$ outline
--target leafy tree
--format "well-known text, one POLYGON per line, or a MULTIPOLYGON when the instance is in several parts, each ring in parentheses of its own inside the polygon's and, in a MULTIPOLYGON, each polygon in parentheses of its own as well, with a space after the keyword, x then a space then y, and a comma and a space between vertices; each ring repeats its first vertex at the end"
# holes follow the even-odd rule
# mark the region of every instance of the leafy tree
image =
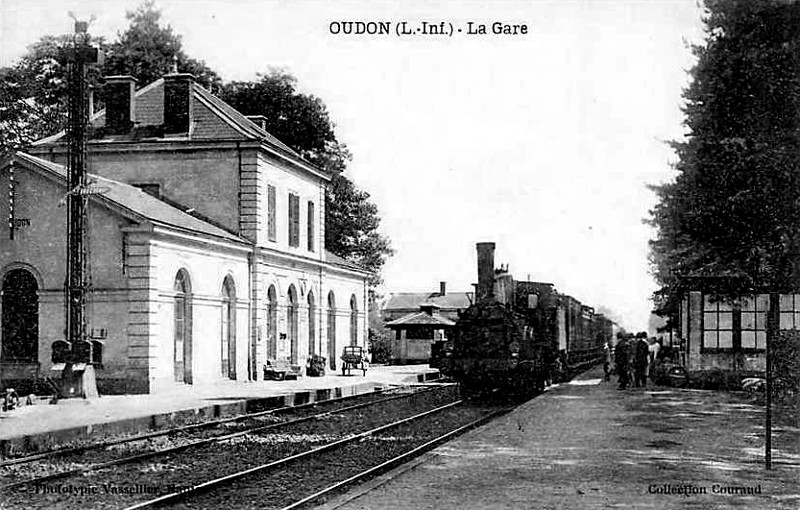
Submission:
POLYGON ((188 57, 183 50, 181 36, 175 33, 170 25, 161 26, 161 11, 156 9, 153 0, 148 0, 134 11, 126 13, 126 17, 131 23, 125 32, 118 34, 118 40, 109 46, 106 62, 103 70, 105 75, 114 75, 127 74, 136 77, 140 85, 146 85, 171 72, 175 65, 180 72, 192 73, 199 83, 208 88, 218 89, 222 83, 220 77, 202 61, 188 57))
MULTIPOLYGON (((28 51, 15 66, 0 69, 0 154, 26 148, 32 141, 62 130, 66 122, 66 65, 61 56, 61 49, 71 41, 72 35, 44 37, 29 47, 28 51)), ((161 14, 149 0, 135 11, 126 13, 131 24, 117 41, 109 45, 102 39, 93 39, 92 44, 98 46, 106 57, 103 67, 88 66, 88 77, 91 84, 97 86, 102 75, 132 74, 142 86, 170 72, 176 62, 180 71, 193 73, 201 84, 219 89, 221 82, 220 78, 202 62, 188 57, 183 50, 180 36, 175 34, 170 26, 163 27, 159 24, 161 14)))
MULTIPOLYGON (((336 139, 333 123, 323 102, 315 96, 297 92, 297 79, 287 72, 273 69, 253 82, 233 82, 223 86, 219 76, 201 61, 188 57, 183 50, 180 36, 169 26, 161 26, 161 12, 148 0, 134 11, 126 13, 130 26, 110 45, 101 40, 95 41, 107 56, 103 68, 93 68, 90 81, 96 83, 102 75, 131 74, 144 86, 170 72, 176 63, 179 71, 193 73, 201 84, 212 90, 237 109, 247 115, 264 115, 267 119, 267 130, 312 163, 330 172, 333 178, 326 197, 326 247, 333 252, 372 271, 374 284, 380 283, 379 272, 387 257, 393 254, 388 240, 378 232, 379 219, 376 206, 369 201, 369 194, 357 188, 343 173, 351 157, 347 147, 336 139)), ((13 67, 0 69, 0 153, 23 149, 35 140, 62 130, 66 120, 66 70, 58 51, 72 36, 46 36, 30 47, 28 53, 13 67)))
MULTIPOLYGON (((0 68, 0 151, 5 153, 25 148, 33 141, 63 129, 66 121, 66 66, 61 56, 61 49, 70 42, 72 36, 45 36, 29 47, 28 51, 14 67, 0 68)), ((105 46, 102 40, 93 41, 103 47, 105 46)), ((89 79, 96 81, 97 76, 94 72, 89 79)))
POLYGON ((329 250, 373 271, 374 275, 371 281, 372 285, 377 285, 382 281, 378 273, 389 255, 394 254, 388 239, 379 233, 378 229, 380 221, 377 206, 369 201, 370 195, 366 192, 357 188, 353 182, 340 173, 335 174, 326 194, 326 246, 329 250))
POLYGON ((345 145, 336 140, 334 125, 323 102, 315 96, 299 93, 296 88, 296 78, 283 70, 272 68, 268 74, 260 74, 256 82, 232 82, 223 87, 221 98, 246 115, 263 115, 266 119, 266 130, 294 149, 306 159, 331 173, 333 178, 326 195, 326 226, 325 245, 328 250, 374 272, 372 284, 380 283, 380 270, 387 258, 393 253, 388 239, 378 231, 380 221, 377 206, 369 201, 370 195, 356 186, 343 173, 351 156, 345 145))
POLYGON ((654 296, 659 314, 674 316, 677 309, 678 277, 685 275, 734 275, 742 277, 745 285, 768 286, 775 289, 786 288, 800 276, 798 261, 800 241, 800 138, 800 74, 800 4, 770 0, 729 1, 706 0, 705 44, 693 47, 698 62, 691 71, 692 83, 683 93, 687 139, 671 143, 678 156, 676 180, 653 188, 659 200, 648 221, 657 228, 656 238, 650 243, 652 268, 661 288, 654 296))

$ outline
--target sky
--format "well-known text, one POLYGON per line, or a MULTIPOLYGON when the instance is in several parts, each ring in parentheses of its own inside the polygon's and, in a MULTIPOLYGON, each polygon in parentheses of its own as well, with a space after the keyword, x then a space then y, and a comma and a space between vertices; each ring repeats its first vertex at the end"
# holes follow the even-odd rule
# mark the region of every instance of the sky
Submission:
MULTIPOLYGON (((347 174, 379 205, 382 232, 389 237, 396 252, 384 268, 382 292, 436 291, 443 280, 452 291, 468 291, 477 279, 475 242, 492 241, 497 244, 496 265, 507 264, 517 279, 548 282, 587 305, 612 309, 627 330, 646 330, 655 286, 648 263, 648 241, 655 233, 643 221, 657 200, 647 186, 672 180, 675 156, 666 143, 684 134, 681 94, 694 61, 689 45, 703 42, 702 11, 696 0, 448 1, 374 1, 156 0, 163 22, 182 35, 186 54, 204 61, 225 80, 251 80, 272 66, 284 67, 297 77, 302 90, 320 97, 328 107, 338 137, 354 155, 347 174), (336 26, 349 22, 387 22, 391 34, 346 34, 336 26), (403 21, 410 30, 444 22, 447 35, 396 33, 403 21), (526 33, 492 34, 494 22, 526 27, 526 33), (476 32, 485 25, 487 34, 469 34, 470 21, 476 32)), ((39 37, 72 32, 71 10, 80 20, 95 16, 89 32, 112 40, 129 25, 124 12, 136 9, 140 0, 0 0, 0 66, 12 65, 39 37)))

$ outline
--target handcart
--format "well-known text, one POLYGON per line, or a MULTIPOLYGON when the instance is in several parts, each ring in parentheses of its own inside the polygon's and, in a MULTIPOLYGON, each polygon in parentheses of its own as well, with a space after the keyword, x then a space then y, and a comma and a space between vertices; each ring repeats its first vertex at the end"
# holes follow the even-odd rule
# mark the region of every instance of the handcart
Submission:
POLYGON ((368 364, 364 356, 363 348, 360 346, 346 346, 340 360, 343 360, 342 369, 342 375, 350 375, 350 371, 353 369, 359 369, 363 371, 363 375, 366 375, 368 364))

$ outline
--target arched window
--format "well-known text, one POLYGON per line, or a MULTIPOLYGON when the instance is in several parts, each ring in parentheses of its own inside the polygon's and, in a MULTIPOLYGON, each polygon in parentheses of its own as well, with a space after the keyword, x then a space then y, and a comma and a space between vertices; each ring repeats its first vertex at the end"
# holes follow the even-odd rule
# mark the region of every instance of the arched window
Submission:
POLYGON ((354 346, 358 344, 358 309, 356 296, 352 294, 350 302, 350 345, 354 346))
POLYGON ((277 355, 278 318, 277 313, 278 306, 277 295, 275 287, 271 285, 268 290, 267 323, 268 337, 267 358, 271 359, 275 359, 277 355))
POLYGON ((192 384, 192 315, 191 286, 189 276, 185 270, 181 268, 176 275, 173 289, 175 293, 173 304, 174 312, 174 347, 173 351, 174 369, 174 381, 192 384))
POLYGON ((30 271, 23 269, 13 269, 4 276, 2 283, 2 335, 0 339, 0 360, 4 363, 38 363, 38 324, 39 320, 38 293, 38 284, 36 279, 30 271))
POLYGON ((315 302, 313 292, 309 291, 307 300, 308 304, 308 356, 313 356, 316 352, 316 343, 315 339, 316 335, 316 315, 315 302))
POLYGON ((298 345, 299 341, 298 336, 298 299, 296 289, 294 285, 290 285, 288 293, 287 321, 288 329, 288 335, 290 346, 290 363, 296 365, 298 362, 298 345))
POLYGON ((223 282, 222 296, 221 339, 221 372, 224 378, 226 376, 230 379, 236 379, 236 318, 235 314, 236 304, 236 291, 233 279, 228 275, 223 282))
POLYGON ((330 291, 328 295, 327 326, 327 333, 328 351, 329 365, 332 370, 336 370, 336 310, 335 297, 333 291, 330 291))

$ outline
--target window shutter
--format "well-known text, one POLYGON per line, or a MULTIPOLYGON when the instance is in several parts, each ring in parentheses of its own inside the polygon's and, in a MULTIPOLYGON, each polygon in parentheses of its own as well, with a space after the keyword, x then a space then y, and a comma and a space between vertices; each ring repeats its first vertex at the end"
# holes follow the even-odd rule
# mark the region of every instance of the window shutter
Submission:
POLYGON ((268 239, 271 241, 276 241, 276 189, 273 185, 268 185, 268 239))
POLYGON ((307 228, 308 250, 314 252, 314 232, 315 216, 314 212, 315 207, 313 202, 309 200, 308 205, 307 222, 308 220, 307 228))
POLYGON ((299 215, 299 196, 291 193, 289 195, 289 243, 291 247, 299 247, 299 222, 300 224, 299 215))

